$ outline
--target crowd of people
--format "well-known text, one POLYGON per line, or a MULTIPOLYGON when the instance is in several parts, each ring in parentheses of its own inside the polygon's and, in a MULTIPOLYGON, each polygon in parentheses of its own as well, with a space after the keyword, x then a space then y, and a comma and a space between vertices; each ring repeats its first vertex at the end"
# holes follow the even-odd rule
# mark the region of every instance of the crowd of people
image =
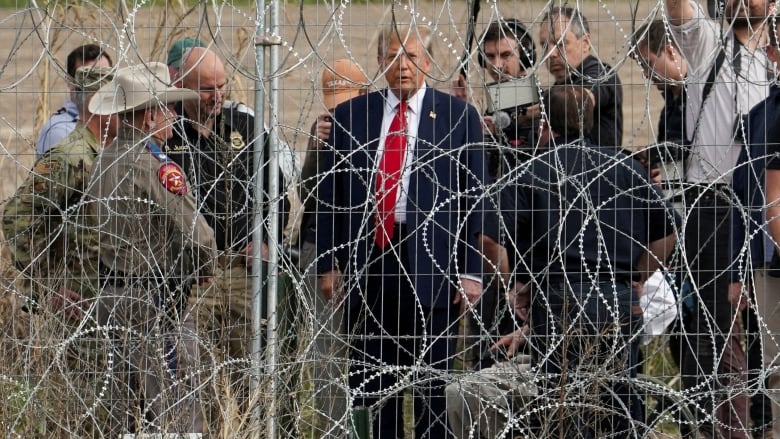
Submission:
MULTIPOLYGON (((190 37, 172 43, 167 62, 118 66, 99 45, 80 46, 67 57, 70 99, 40 131, 33 170, 4 207, 2 229, 14 266, 25 276, 25 310, 54 316, 62 337, 78 340, 66 354, 81 406, 66 429, 91 437, 160 432, 216 434, 244 421, 225 418, 225 403, 207 395, 220 386, 211 371, 225 368, 230 393, 244 412, 261 403, 252 390, 260 366, 252 362, 253 344, 270 312, 280 317, 280 363, 295 363, 296 320, 307 302, 316 331, 306 343, 313 359, 309 375, 290 366, 276 412, 290 437, 296 437, 296 388, 305 384, 312 394, 312 437, 349 437, 355 433, 355 413, 365 414, 373 438, 403 438, 410 425, 416 438, 554 437, 559 438, 643 437, 647 432, 644 395, 633 384, 642 368, 643 283, 656 273, 670 284, 678 303, 669 345, 694 422, 679 424, 682 437, 780 439, 777 296, 780 273, 780 194, 777 65, 780 60, 772 0, 729 0, 707 10, 695 0, 665 0, 664 16, 636 28, 630 50, 665 100, 657 131, 658 144, 643 151, 622 151, 624 98, 618 71, 598 58, 588 20, 576 7, 547 7, 542 16, 537 41, 523 21, 507 17, 490 22, 477 40, 479 64, 496 86, 530 77, 544 62, 554 82, 535 100, 479 114, 466 77, 456 77, 448 93, 430 86, 435 35, 428 26, 396 23, 379 30, 376 67, 387 86, 374 90, 365 67, 345 58, 323 66, 321 87, 323 110, 312 123, 302 170, 270 172, 270 136, 255 136, 255 114, 244 104, 227 100, 228 79, 223 61, 205 42, 190 37), (283 194, 294 173, 302 209, 298 233, 256 236, 271 218, 269 187, 275 174, 283 194), (267 295, 268 250, 286 243, 298 249, 297 269, 282 274, 277 308, 255 317, 252 297, 267 295), (671 162, 681 163, 673 197, 659 171, 671 162), (262 168, 263 200, 255 199, 257 168, 262 168), (455 371, 459 348, 466 352, 467 371, 455 371), (260 292, 253 287, 255 268, 261 268, 260 292), (456 345, 464 319, 466 347, 456 345), (297 383, 294 376, 311 377, 311 383, 297 383)), ((289 201, 282 195, 278 222, 294 221, 289 201)))

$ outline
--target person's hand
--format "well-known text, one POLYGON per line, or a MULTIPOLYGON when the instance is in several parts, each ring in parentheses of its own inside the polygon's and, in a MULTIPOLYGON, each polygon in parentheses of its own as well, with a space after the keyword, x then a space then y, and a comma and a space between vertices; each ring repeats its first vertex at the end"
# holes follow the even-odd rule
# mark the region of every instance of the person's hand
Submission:
POLYGON ((644 281, 632 281, 632 287, 635 291, 636 292, 638 297, 642 297, 644 293, 644 281))
POLYGON ((326 112, 320 114, 317 118, 316 125, 316 134, 318 139, 322 141, 327 141, 332 127, 332 119, 330 113, 326 112))
MULTIPOLYGON (((244 257, 245 263, 247 268, 251 268, 252 263, 253 249, 253 243, 250 241, 240 252, 244 257)), ((269 249, 266 243, 263 243, 261 247, 261 258, 264 262, 269 260, 269 249)))
POLYGON ((451 95, 452 95, 468 102, 470 102, 469 95, 468 84, 466 80, 462 74, 459 74, 457 78, 453 79, 451 86, 451 95))
POLYGON ((743 287, 741 282, 733 282, 729 284, 728 295, 728 300, 730 304, 740 312, 744 310, 747 306, 748 298, 747 289, 743 287))
POLYGON ((517 122, 518 126, 529 126, 533 120, 541 118, 542 112, 541 104, 538 103, 527 106, 523 112, 517 114, 517 122))
POLYGON ((65 318, 73 320, 81 320, 84 316, 83 303, 82 296, 76 292, 63 287, 58 290, 49 300, 49 303, 52 309, 61 313, 65 318))
POLYGON ((460 281, 460 288, 456 289, 452 303, 460 305, 460 310, 462 315, 466 310, 466 306, 473 306, 480 300, 482 293, 482 283, 473 279, 461 278, 460 281), (463 300, 463 296, 465 296, 465 301, 463 300))
POLYGON ((497 133, 497 129, 494 123, 493 118, 492 116, 484 116, 483 118, 483 122, 485 130, 489 133, 494 135, 497 133))
POLYGON ((341 273, 337 270, 331 270, 320 275, 319 282, 320 291, 326 301, 332 301, 335 299, 339 299, 343 296, 344 288, 341 273))
POLYGON ((501 337, 495 344, 490 347, 491 350, 503 349, 506 353, 506 357, 509 358, 513 357, 517 352, 520 347, 527 343, 527 338, 531 328, 526 324, 521 328, 508 335, 501 337))
POLYGON ((646 149, 642 149, 636 153, 639 161, 646 169, 648 173, 651 182, 655 184, 660 186, 663 181, 662 176, 661 169, 657 167, 653 167, 649 160, 648 153, 646 149))
POLYGON ((514 311, 518 318, 522 320, 527 320, 528 316, 528 310, 530 303, 530 284, 525 284, 521 282, 516 282, 514 286, 507 292, 507 302, 512 305, 514 311))

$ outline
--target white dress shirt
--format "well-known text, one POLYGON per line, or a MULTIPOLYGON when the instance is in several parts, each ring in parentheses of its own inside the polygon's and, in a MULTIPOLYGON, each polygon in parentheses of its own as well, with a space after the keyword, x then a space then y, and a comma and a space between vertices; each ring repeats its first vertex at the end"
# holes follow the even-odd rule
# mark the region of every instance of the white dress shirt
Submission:
MULTIPOLYGON (((421 107, 427 86, 424 84, 412 97, 407 100, 407 107, 406 116, 407 126, 406 135, 407 141, 404 159, 402 167, 402 177, 397 193, 397 198, 395 206, 395 223, 406 223, 408 192, 411 174, 414 164, 414 153, 420 118, 421 107)), ((376 158, 375 169, 378 169, 384 150, 386 138, 398 107, 400 100, 393 92, 388 89, 384 107, 381 134, 376 158)))

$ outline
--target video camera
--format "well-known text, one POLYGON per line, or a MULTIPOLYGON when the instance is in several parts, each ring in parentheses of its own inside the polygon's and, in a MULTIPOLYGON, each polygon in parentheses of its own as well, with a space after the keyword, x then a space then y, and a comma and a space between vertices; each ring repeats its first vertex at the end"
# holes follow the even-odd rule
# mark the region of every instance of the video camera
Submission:
POLYGON ((539 102, 540 100, 536 77, 533 73, 522 78, 516 78, 506 81, 487 84, 485 86, 488 104, 487 113, 494 114, 501 111, 508 113, 512 113, 519 109, 539 102))

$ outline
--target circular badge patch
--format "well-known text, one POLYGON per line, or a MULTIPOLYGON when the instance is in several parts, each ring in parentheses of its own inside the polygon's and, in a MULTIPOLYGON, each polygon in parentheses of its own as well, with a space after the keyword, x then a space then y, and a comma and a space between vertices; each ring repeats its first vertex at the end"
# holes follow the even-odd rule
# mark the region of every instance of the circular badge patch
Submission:
POLYGON ((168 162, 161 165, 158 171, 158 177, 161 184, 170 192, 177 195, 183 195, 187 193, 187 189, 185 177, 180 167, 176 163, 168 162))

